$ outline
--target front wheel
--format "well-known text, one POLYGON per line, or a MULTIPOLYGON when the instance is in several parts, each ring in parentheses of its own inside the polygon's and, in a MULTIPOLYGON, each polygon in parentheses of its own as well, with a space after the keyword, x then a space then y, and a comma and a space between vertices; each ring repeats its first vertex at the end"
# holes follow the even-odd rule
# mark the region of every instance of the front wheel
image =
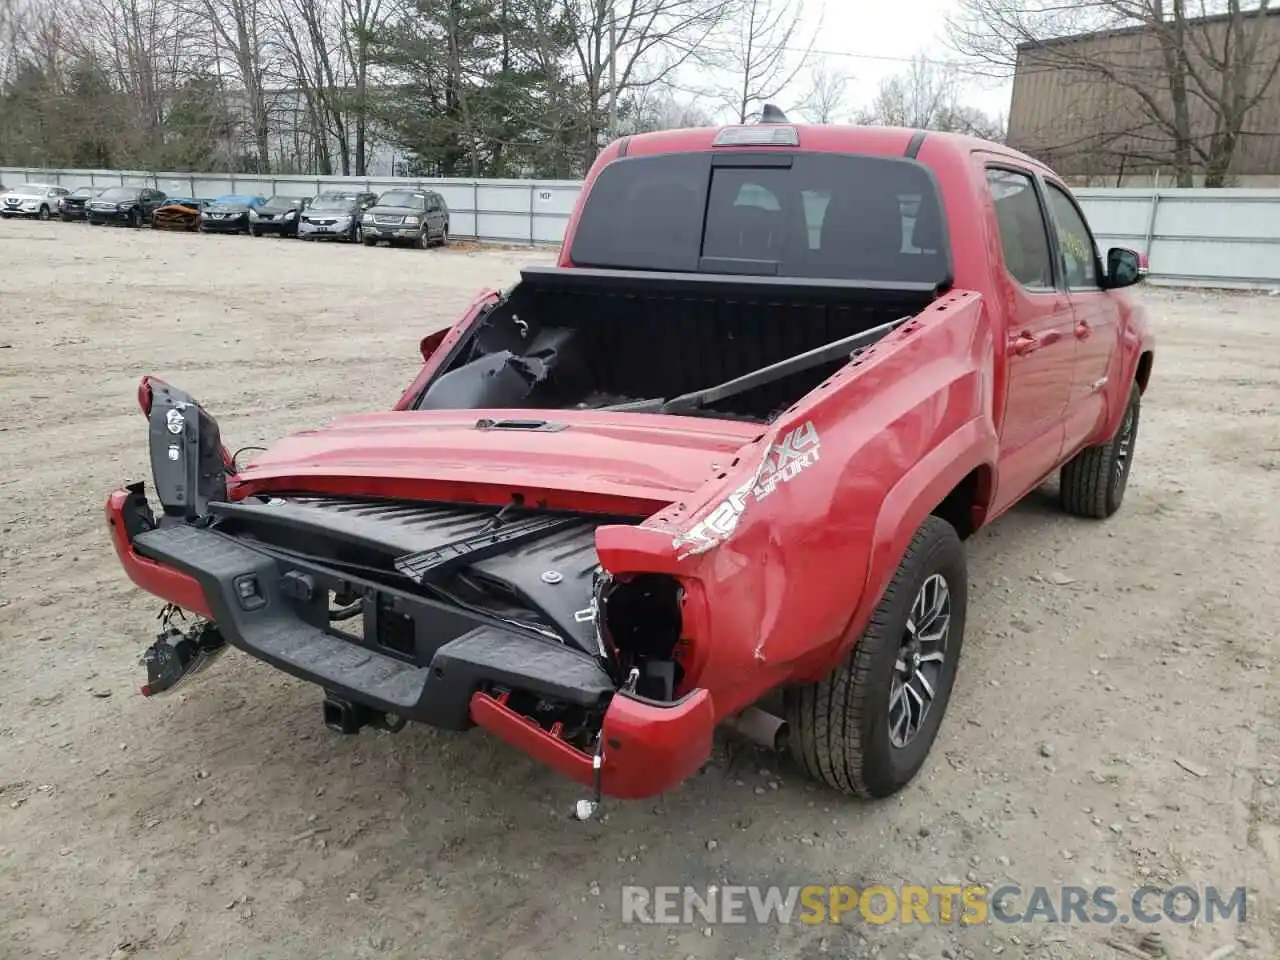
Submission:
POLYGON ((127 223, 129 227, 136 229, 141 227, 141 217, 137 208, 129 211, 127 223))
POLYGON ((1103 520, 1115 513, 1122 504, 1131 467, 1140 413, 1141 392, 1134 382, 1119 428, 1115 435, 1105 443, 1082 450, 1062 467, 1060 474, 1060 504, 1065 511, 1076 516, 1103 520))
POLYGON ((50 219, 50 209, 46 206, 42 205, 39 209, 37 216, 39 220, 46 221, 50 219))
POLYGON ((784 699, 791 732, 789 743, 793 756, 809 775, 838 790, 866 799, 888 797, 905 787, 919 772, 935 740, 949 700, 962 648, 967 604, 967 571, 963 546, 953 526, 932 515, 919 527, 871 618, 845 660, 821 681, 785 691, 784 699))

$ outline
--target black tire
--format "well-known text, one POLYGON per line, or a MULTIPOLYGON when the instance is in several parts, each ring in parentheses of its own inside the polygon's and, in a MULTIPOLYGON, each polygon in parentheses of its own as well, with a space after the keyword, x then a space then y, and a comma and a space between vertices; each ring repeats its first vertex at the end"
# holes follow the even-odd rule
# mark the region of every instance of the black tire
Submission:
POLYGON ((1060 472, 1060 505, 1068 513, 1080 517, 1104 519, 1114 514, 1122 504, 1131 468, 1139 421, 1141 393, 1135 382, 1131 387, 1128 403, 1116 434, 1105 443, 1082 450, 1063 466, 1060 472))
POLYGON ((136 229, 141 227, 141 217, 139 212, 136 208, 130 210, 128 217, 127 224, 130 228, 136 229))
POLYGON ((430 231, 428 226, 424 224, 419 234, 415 240, 413 245, 418 249, 425 250, 431 246, 430 237, 430 231))
POLYGON ((376 238, 364 237, 362 241, 364 245, 368 247, 372 247, 376 246, 377 242, 376 238))
POLYGON ((249 236, 253 238, 258 238, 260 235, 258 231, 254 227, 250 226, 247 230, 249 236))
POLYGON ((446 224, 442 227, 438 242, 440 247, 443 248, 448 245, 448 225, 446 224))
MULTIPOLYGON (((821 681, 784 691, 785 714, 790 727, 789 750, 801 767, 812 777, 840 791, 865 799, 885 798, 899 791, 917 775, 931 748, 947 708, 963 644, 967 598, 967 572, 964 548, 954 528, 941 518, 930 516, 917 530, 873 615, 845 660, 821 681), (907 621, 926 584, 936 590, 935 574, 945 583, 949 599, 947 629, 943 643, 943 658, 933 673, 921 660, 903 655, 911 638, 907 621), (918 731, 901 745, 894 745, 890 719, 891 695, 899 681, 907 677, 896 666, 901 661, 916 672, 908 678, 915 692, 921 689, 921 677, 934 694, 918 722, 918 731)), ((908 694, 904 689, 895 702, 907 703, 908 694)))
POLYGON ((37 214, 37 218, 42 221, 46 221, 50 219, 50 208, 46 205, 41 205, 37 214))

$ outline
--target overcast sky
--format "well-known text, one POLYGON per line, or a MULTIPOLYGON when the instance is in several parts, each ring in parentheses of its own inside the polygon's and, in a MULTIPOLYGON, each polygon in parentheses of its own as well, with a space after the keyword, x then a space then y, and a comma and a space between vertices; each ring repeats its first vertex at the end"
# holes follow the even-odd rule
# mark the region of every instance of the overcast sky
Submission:
MULTIPOLYGON (((821 28, 814 43, 815 61, 823 51, 830 66, 844 70, 854 77, 847 88, 850 110, 869 104, 881 80, 905 69, 912 55, 923 53, 943 61, 955 58, 944 46, 945 16, 956 8, 955 0, 891 0, 887 2, 856 0, 804 0, 803 30, 798 28, 792 42, 802 50, 821 18, 821 28)), ((1008 116, 1011 83, 993 83, 986 89, 974 83, 967 83, 961 95, 962 102, 990 114, 1008 116)), ((805 86, 803 74, 796 85, 805 86)))

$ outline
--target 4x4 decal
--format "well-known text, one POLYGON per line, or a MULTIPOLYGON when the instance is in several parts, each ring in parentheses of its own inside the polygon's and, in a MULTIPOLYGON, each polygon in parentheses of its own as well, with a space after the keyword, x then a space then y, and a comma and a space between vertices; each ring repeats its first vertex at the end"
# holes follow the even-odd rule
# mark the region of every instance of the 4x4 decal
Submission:
POLYGON ((706 552, 723 542, 733 533, 750 499, 762 500, 776 491, 779 485, 789 482, 819 460, 820 438, 812 422, 808 421, 783 436, 780 442, 772 444, 755 473, 721 502, 701 521, 673 540, 673 548, 684 551, 678 555, 680 559, 706 552))

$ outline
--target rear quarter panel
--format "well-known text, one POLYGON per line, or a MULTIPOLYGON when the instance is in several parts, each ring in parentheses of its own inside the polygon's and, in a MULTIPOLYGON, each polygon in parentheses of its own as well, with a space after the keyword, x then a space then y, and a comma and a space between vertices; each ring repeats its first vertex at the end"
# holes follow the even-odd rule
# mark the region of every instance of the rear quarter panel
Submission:
POLYGON ((605 526, 596 533, 601 564, 614 575, 644 571, 674 573, 686 582, 685 631, 692 635, 686 684, 709 688, 721 717, 746 705, 777 684, 821 674, 837 661, 866 621, 915 529, 951 488, 973 470, 990 467, 997 451, 992 415, 994 336, 980 295, 959 290, 938 301, 815 389, 744 449, 717 481, 637 527, 605 526))

